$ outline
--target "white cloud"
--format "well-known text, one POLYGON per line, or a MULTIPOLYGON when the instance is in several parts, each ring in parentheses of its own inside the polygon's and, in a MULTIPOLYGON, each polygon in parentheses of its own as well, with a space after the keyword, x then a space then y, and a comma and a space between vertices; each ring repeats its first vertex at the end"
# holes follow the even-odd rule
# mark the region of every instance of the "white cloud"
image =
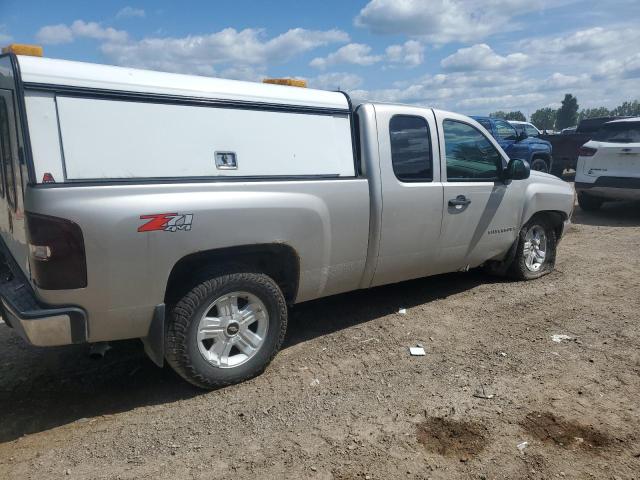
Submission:
POLYGON ((82 20, 76 20, 69 26, 63 24, 44 26, 37 32, 36 37, 39 42, 45 44, 58 44, 71 43, 77 38, 89 38, 103 41, 114 42, 123 42, 127 40, 128 36, 127 32, 109 27, 102 27, 98 22, 86 22, 82 20))
POLYGON ((105 42, 101 48, 103 53, 118 65, 177 72, 188 72, 209 75, 216 74, 215 66, 220 66, 234 78, 254 78, 260 75, 266 65, 281 64, 303 53, 328 44, 347 42, 349 38, 347 34, 338 30, 316 31, 297 28, 268 39, 262 29, 246 29, 239 31, 232 28, 228 28, 215 33, 178 38, 164 37, 146 38, 138 41, 116 42, 105 42), (249 65, 254 69, 248 70, 249 65))
POLYGON ((386 48, 385 52, 386 60, 391 63, 400 64, 407 66, 412 67, 422 64, 424 60, 424 46, 419 42, 414 40, 410 40, 401 45, 392 45, 386 48))
POLYGON ((494 52, 488 44, 477 44, 470 47, 460 49, 453 54, 443 59, 440 64, 445 71, 472 71, 495 70, 502 70, 520 68, 526 66, 528 60, 528 56, 522 53, 514 53, 504 56, 502 56, 494 52))
POLYGON ((424 59, 424 46, 419 42, 414 40, 410 40, 400 45, 392 45, 386 48, 384 55, 380 54, 372 54, 372 49, 369 45, 357 43, 351 43, 342 47, 325 57, 318 57, 313 59, 309 65, 315 68, 322 69, 339 64, 347 64, 363 66, 369 66, 384 61, 388 62, 395 65, 402 65, 410 67, 416 66, 422 63, 424 59))
POLYGON ((68 43, 72 42, 74 38, 73 34, 70 28, 62 23, 57 25, 50 25, 42 27, 37 33, 36 36, 37 42, 45 44, 52 45, 68 43))
MULTIPOLYGON (((547 1, 543 0, 534 1, 524 0, 371 0, 358 14, 354 22, 356 26, 363 27, 377 34, 402 34, 440 43, 451 41, 471 41, 483 38, 497 32, 501 32, 519 27, 512 19, 527 12, 545 9, 547 1)), ((566 2, 553 2, 557 5, 566 2)))
POLYGON ((363 66, 371 65, 382 60, 382 56, 378 55, 371 55, 371 47, 365 44, 351 43, 340 48, 336 51, 323 58, 319 57, 315 58, 310 62, 310 66, 321 69, 338 64, 351 64, 363 66))
POLYGON ((140 8, 135 8, 130 6, 126 6, 118 11, 115 18, 144 18, 146 15, 145 10, 140 8))
POLYGON ((364 80, 359 76, 355 74, 335 72, 333 73, 328 73, 319 75, 315 78, 309 79, 309 87, 327 90, 354 90, 361 86, 364 80))

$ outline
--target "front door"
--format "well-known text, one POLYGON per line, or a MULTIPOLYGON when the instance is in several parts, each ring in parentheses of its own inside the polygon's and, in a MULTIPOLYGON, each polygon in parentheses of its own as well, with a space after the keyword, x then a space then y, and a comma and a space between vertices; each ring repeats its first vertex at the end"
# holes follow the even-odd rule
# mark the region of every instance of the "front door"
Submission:
POLYGON ((511 182, 507 184, 501 180, 503 170, 506 166, 506 159, 496 145, 494 140, 486 136, 465 117, 452 114, 438 113, 438 121, 442 150, 442 164, 444 197, 442 233, 439 259, 443 271, 450 271, 477 266, 490 259, 498 257, 507 252, 517 236, 523 201, 524 182, 511 182))
POLYGON ((428 275, 434 273, 439 246, 443 203, 443 188, 440 179, 439 149, 436 132, 435 118, 432 110, 420 108, 375 105, 378 134, 379 163, 382 195, 379 254, 372 285, 380 285, 428 275))

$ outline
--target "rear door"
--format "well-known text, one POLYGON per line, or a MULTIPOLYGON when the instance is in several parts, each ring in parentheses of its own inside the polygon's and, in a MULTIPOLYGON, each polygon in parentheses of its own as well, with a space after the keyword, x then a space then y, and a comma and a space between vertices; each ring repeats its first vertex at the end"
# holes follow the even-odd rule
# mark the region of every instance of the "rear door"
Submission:
POLYGON ((375 110, 378 132, 379 163, 382 197, 379 254, 372 285, 380 285, 425 276, 436 272, 436 268, 442 216, 443 188, 440 177, 439 149, 433 112, 423 108, 376 105, 375 110))
POLYGON ((442 156, 441 163, 444 198, 444 210, 440 251, 438 258, 442 271, 451 271, 474 266, 506 253, 518 234, 519 217, 522 211, 524 182, 514 181, 507 184, 501 180, 502 171, 507 162, 503 152, 498 149, 493 139, 484 135, 469 118, 451 113, 436 112, 442 156))

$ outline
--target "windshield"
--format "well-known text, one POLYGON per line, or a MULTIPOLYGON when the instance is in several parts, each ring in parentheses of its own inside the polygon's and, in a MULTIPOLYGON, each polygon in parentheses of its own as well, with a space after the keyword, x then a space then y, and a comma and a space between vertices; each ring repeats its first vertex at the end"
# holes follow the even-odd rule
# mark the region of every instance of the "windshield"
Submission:
POLYGON ((618 143, 640 143, 640 122, 629 122, 625 121, 606 124, 601 127, 600 130, 593 135, 592 139, 596 141, 618 143))

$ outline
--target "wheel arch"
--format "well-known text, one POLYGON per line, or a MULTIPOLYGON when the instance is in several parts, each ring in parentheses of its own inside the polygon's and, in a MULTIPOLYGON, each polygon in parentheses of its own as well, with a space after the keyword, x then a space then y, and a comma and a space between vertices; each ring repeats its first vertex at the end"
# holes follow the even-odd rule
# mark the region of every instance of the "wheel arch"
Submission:
POLYGON ((540 159, 544 160, 547 165, 547 168, 550 169, 551 167, 551 154, 547 152, 534 152, 531 157, 531 161, 533 162, 533 160, 540 159))
POLYGON ((300 270, 300 262, 298 254, 293 247, 284 243, 271 243, 236 246, 195 252, 187 255, 178 260, 172 268, 167 281, 164 298, 165 304, 172 305, 197 284, 205 280, 213 274, 245 271, 263 273, 271 277, 278 285, 282 291, 286 300, 290 304, 294 302, 297 295, 300 270))
POLYGON ((568 214, 565 212, 557 210, 540 210, 532 213, 523 223, 524 226, 529 222, 536 217, 543 217, 549 220, 554 229, 556 235, 556 239, 560 239, 563 234, 563 231, 565 223, 568 219, 568 214))

